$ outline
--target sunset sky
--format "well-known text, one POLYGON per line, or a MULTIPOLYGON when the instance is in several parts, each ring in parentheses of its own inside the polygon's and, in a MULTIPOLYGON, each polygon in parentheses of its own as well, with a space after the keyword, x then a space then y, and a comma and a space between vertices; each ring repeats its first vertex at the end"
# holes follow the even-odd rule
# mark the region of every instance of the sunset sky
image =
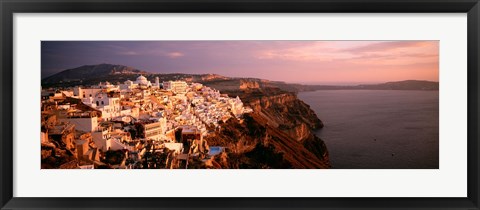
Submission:
POLYGON ((117 64, 129 66, 153 73, 212 73, 234 77, 252 77, 278 81, 312 84, 351 84, 374 83, 412 79, 421 80, 438 81, 439 65, 439 41, 433 41, 42 41, 42 49, 42 78, 46 77, 66 69, 103 63, 117 64))

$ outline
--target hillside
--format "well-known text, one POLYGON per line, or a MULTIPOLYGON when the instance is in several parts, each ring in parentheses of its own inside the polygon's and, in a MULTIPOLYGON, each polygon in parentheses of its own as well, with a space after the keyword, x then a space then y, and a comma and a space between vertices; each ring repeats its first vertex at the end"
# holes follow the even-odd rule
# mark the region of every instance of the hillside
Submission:
POLYGON ((155 77, 159 76, 160 81, 177 80, 184 80, 188 82, 197 82, 221 80, 225 80, 229 78, 215 74, 187 74, 179 73, 159 74, 155 74, 124 65, 102 64, 96 65, 86 65, 71 69, 64 70, 41 80, 42 87, 48 88, 49 87, 69 87, 81 85, 85 86, 98 84, 100 82, 108 81, 113 84, 122 83, 128 80, 134 81, 138 76, 143 75, 150 81, 154 81, 155 77))
POLYGON ((106 64, 100 64, 98 65, 86 65, 71 69, 64 70, 58 73, 42 79, 42 85, 57 84, 62 83, 69 84, 82 83, 87 82, 91 80, 97 79, 104 78, 106 79, 116 75, 118 76, 123 75, 130 75, 147 74, 149 73, 132 67, 120 65, 106 64))

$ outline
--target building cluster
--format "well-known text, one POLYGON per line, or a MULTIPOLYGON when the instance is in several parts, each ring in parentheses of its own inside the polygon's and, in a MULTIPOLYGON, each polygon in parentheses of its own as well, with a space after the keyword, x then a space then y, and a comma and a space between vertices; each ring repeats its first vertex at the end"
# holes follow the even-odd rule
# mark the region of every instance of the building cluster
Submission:
POLYGON ((214 156, 204 138, 211 133, 220 128, 221 122, 225 122, 231 118, 242 118, 243 114, 253 111, 249 108, 245 107, 239 97, 230 97, 214 89, 198 83, 188 83, 184 81, 165 81, 161 83, 157 76, 152 84, 145 76, 140 76, 134 81, 127 80, 122 84, 113 85, 107 82, 88 87, 77 87, 61 90, 42 90, 42 124, 41 128, 42 156, 42 168, 188 168, 189 158, 195 157, 200 160, 207 160, 214 156))

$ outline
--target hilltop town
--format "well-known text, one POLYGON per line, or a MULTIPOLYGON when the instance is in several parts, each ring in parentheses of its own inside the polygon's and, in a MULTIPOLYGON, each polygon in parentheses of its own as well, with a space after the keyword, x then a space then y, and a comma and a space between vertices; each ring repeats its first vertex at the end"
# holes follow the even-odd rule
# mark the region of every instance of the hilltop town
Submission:
POLYGON ((231 118, 241 121, 244 114, 252 112, 251 108, 245 107, 239 96, 231 97, 216 90, 198 83, 188 83, 184 81, 166 81, 160 82, 158 76, 153 83, 141 75, 134 81, 128 80, 120 84, 113 85, 108 82, 102 82, 97 85, 85 87, 77 86, 72 88, 54 89, 42 89, 41 153, 42 157, 42 168, 79 168, 86 169, 109 168, 121 169, 164 168, 182 168, 209 167, 211 160, 226 149, 215 145, 209 145, 204 139, 216 131, 221 130, 221 124, 226 122, 231 118))

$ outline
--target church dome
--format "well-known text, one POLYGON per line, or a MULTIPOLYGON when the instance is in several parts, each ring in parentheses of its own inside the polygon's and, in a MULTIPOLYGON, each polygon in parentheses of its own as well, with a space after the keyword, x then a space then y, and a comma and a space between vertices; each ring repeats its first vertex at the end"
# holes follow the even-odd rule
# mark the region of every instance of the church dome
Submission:
POLYGON ((147 85, 148 83, 148 82, 147 78, 142 75, 140 76, 136 79, 137 84, 142 85, 147 85))

